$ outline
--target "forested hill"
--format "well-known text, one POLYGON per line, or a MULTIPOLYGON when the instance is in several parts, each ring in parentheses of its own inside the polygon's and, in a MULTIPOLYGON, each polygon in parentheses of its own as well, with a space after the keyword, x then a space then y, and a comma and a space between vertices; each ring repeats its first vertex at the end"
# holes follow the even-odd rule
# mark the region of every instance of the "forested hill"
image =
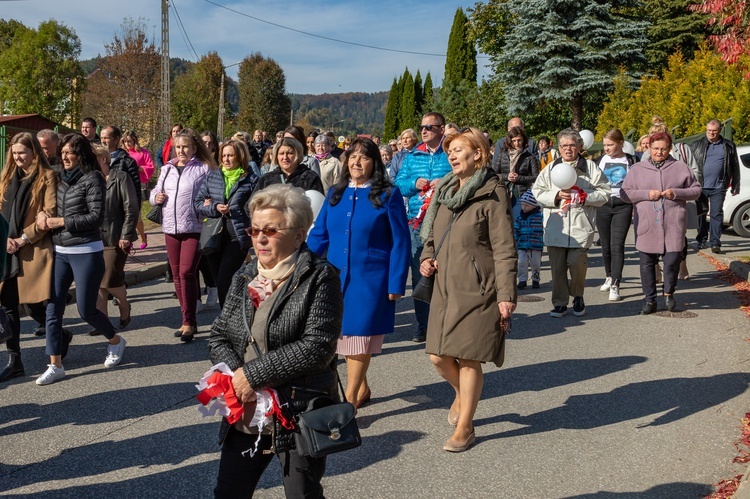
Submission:
POLYGON ((332 129, 337 133, 382 133, 388 96, 388 91, 374 93, 354 92, 347 93, 314 95, 308 94, 290 94, 295 122, 309 123, 310 127, 324 129, 332 129))

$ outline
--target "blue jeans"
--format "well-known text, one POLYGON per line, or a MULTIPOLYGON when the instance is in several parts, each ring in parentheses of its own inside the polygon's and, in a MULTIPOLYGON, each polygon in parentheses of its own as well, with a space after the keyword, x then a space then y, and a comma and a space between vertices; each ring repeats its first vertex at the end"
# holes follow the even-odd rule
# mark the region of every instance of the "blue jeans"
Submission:
MULTIPOLYGON (((420 279, 421 275, 419 270, 420 266, 420 257, 424 246, 419 235, 419 229, 410 228, 411 236, 411 276, 412 290, 414 290, 420 279)), ((429 315, 430 306, 426 303, 418 300, 413 300, 415 313, 419 332, 426 332, 429 315)))
POLYGON ((721 245, 720 241, 723 225, 723 205, 726 194, 726 190, 720 187, 718 188, 703 188, 702 191, 708 199, 709 205, 709 222, 707 222, 705 216, 698 216, 698 231, 696 239, 701 244, 705 243, 708 236, 708 242, 711 247, 721 245))
POLYGON ((73 282, 76 282, 76 294, 78 311, 82 319, 108 339, 112 339, 116 334, 116 330, 108 318, 96 308, 98 293, 105 270, 103 251, 93 253, 77 254, 64 254, 56 253, 54 260, 54 274, 52 286, 52 296, 47 306, 46 315, 46 355, 61 355, 62 351, 63 333, 62 326, 67 294, 73 282))

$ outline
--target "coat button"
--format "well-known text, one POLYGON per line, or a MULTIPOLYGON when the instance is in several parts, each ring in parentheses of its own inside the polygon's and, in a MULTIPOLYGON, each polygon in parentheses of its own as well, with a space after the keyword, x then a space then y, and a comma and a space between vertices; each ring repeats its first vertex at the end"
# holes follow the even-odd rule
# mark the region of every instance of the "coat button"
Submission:
POLYGON ((353 196, 350 196, 349 199, 352 200, 353 198, 353 196))
POLYGON ((347 217, 350 217, 351 216, 351 212, 348 212, 347 215, 347 217))

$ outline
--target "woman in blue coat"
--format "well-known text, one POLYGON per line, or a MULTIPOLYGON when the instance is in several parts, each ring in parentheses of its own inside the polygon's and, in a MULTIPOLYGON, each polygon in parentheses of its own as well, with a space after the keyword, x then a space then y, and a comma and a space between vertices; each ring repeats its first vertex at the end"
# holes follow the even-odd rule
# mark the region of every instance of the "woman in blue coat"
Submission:
POLYGON ((371 393, 366 377, 372 354, 380 353, 385 335, 393 332, 395 324, 395 302, 404 295, 410 259, 410 235, 402 196, 399 190, 390 183, 377 145, 369 139, 357 139, 351 145, 339 180, 330 190, 308 238, 308 247, 320 256, 328 251, 327 258, 340 272, 344 302, 342 334, 338 342, 337 353, 345 356, 347 362, 348 382, 346 393, 347 400, 358 407, 370 400, 371 393))
POLYGON ((233 276, 243 263, 252 244, 250 237, 244 230, 251 226, 245 207, 259 178, 250 171, 245 169, 249 161, 248 149, 244 142, 230 140, 221 144, 220 153, 221 169, 210 171, 194 200, 194 207, 200 218, 223 218, 224 229, 219 250, 203 256, 207 261, 217 287, 220 306, 223 307, 233 276))

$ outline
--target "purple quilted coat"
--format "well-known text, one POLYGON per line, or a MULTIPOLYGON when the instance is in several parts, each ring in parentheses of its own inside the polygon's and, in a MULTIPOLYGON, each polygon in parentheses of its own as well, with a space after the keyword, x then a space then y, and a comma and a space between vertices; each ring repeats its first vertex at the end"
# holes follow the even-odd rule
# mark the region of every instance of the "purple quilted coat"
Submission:
POLYGON ((193 156, 182 169, 174 165, 178 161, 174 159, 162 167, 156 186, 152 191, 150 197, 150 203, 156 206, 155 197, 160 192, 166 193, 168 197, 163 209, 163 216, 162 229, 165 234, 200 233, 202 228, 202 221, 194 210, 193 200, 198 193, 209 171, 209 166, 193 156))

